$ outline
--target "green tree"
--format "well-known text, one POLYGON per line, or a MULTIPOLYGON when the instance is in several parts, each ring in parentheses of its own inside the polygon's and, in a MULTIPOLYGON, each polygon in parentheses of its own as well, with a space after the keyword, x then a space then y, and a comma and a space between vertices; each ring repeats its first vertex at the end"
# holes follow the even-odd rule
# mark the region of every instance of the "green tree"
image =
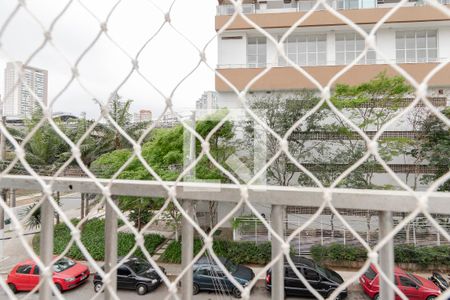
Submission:
MULTIPOLYGON (((56 169, 63 161, 62 154, 69 151, 70 149, 69 145, 58 135, 48 122, 46 122, 33 134, 31 138, 25 146, 26 161, 32 165, 41 167, 50 170, 56 169)), ((42 111, 39 109, 33 113, 32 118, 28 121, 26 123, 27 132, 31 132, 37 125, 43 117, 42 111)), ((57 122, 58 127, 65 133, 66 129, 63 123, 57 122)))
MULTIPOLYGON (((417 156, 422 156, 429 162, 429 166, 434 167, 435 173, 431 175, 424 176, 423 183, 429 183, 439 178, 450 171, 450 128, 448 127, 434 115, 430 114, 423 123, 422 130, 422 134, 420 138, 421 146, 419 150, 414 154, 417 156)), ((438 189, 442 191, 450 191, 450 180, 446 180, 438 189)), ((450 120, 450 108, 448 107, 441 112, 450 120)))
MULTIPOLYGON (((301 118, 313 108, 321 100, 313 90, 303 90, 286 94, 275 92, 268 94, 257 94, 249 98, 250 107, 258 116, 264 122, 279 135, 283 137, 288 130, 301 118)), ((323 117, 323 109, 319 111, 306 119, 288 138, 289 146, 289 151, 296 160, 303 163, 308 160, 314 151, 321 151, 323 145, 323 141, 311 141, 308 137, 308 133, 319 131, 321 127, 320 121, 323 117)), ((294 176, 300 172, 286 155, 282 154, 267 170, 269 184, 275 184, 283 186, 292 185, 294 176)), ((246 147, 250 157, 259 154, 254 152, 254 142, 260 138, 257 130, 254 130, 254 121, 247 123, 246 130, 246 147)), ((279 150, 279 142, 273 135, 268 134, 266 139, 267 155, 269 159, 275 155, 279 150)), ((251 166, 252 162, 249 158, 248 162, 251 166)))
MULTIPOLYGON (((174 180, 180 175, 183 169, 184 161, 183 147, 184 141, 184 129, 181 125, 173 128, 155 129, 151 135, 148 142, 143 145, 142 150, 142 155, 145 160, 162 179, 167 181, 174 180)), ((162 199, 154 198, 120 197, 120 208, 130 212, 136 226, 141 226, 147 223, 151 216, 148 212, 159 208, 163 203, 162 199)), ((129 158, 132 154, 132 150, 122 149, 110 152, 103 155, 93 162, 91 168, 98 176, 109 178, 115 174, 119 169, 129 158)), ((233 137, 233 125, 229 122, 225 122, 221 128, 211 137, 210 142, 211 147, 210 151, 211 155, 221 163, 234 151, 230 141, 233 137)), ((122 179, 149 180, 154 179, 138 159, 134 159, 130 164, 118 177, 122 179)), ((214 166, 205 156, 195 167, 196 178, 208 180, 212 179, 221 180, 227 180, 214 166)), ((224 116, 224 112, 220 112, 196 123, 196 131, 205 138, 224 116)), ((180 220, 175 207, 171 206, 169 209, 174 220, 180 220)), ((200 144, 197 140, 196 149, 197 156, 201 150, 200 144)))
MULTIPOLYGON (((390 77, 384 72, 377 75, 373 80, 359 85, 353 86, 338 84, 331 98, 332 103, 349 119, 364 132, 378 132, 384 124, 390 120, 400 112, 406 98, 413 90, 405 81, 403 77, 399 76, 390 77)), ((332 163, 338 168, 338 172, 331 174, 324 169, 318 172, 325 185, 331 183, 345 169, 357 162, 367 152, 367 144, 349 126, 341 117, 330 111, 328 115, 333 121, 326 125, 326 130, 337 134, 339 138, 329 142, 324 155, 317 156, 317 160, 322 161, 322 168, 326 168, 326 163, 332 163)), ((361 167, 354 171, 341 182, 340 186, 369 189, 376 188, 390 188, 390 186, 377 186, 373 181, 374 174, 381 169, 374 156, 370 156, 361 167)), ((406 138, 380 138, 379 143, 379 152, 382 158, 388 162, 394 157, 404 154, 413 144, 413 140, 406 138)))

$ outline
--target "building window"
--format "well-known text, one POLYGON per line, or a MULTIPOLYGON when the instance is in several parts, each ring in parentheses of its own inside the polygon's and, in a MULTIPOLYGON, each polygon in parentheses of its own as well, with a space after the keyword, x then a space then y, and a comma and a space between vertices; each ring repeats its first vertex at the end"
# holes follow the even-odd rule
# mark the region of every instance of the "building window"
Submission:
POLYGON ((247 63, 248 67, 265 67, 266 65, 267 56, 266 51, 267 53, 267 47, 266 38, 264 37, 248 37, 247 40, 247 63))
POLYGON ((437 31, 432 30, 430 31, 406 31, 396 32, 396 56, 397 62, 402 63, 412 63, 429 62, 433 62, 437 60, 437 31))
POLYGON ((360 0, 337 0, 336 3, 337 9, 356 9, 360 8, 359 1, 360 0))
MULTIPOLYGON (((327 49, 326 34, 318 34, 316 35, 309 35, 293 36, 289 36, 285 43, 285 50, 286 54, 290 60, 297 64, 301 66, 327 65, 326 57, 327 57, 326 47, 327 49)), ((281 65, 286 65, 286 62, 281 57, 280 62, 281 65)))
MULTIPOLYGON (((365 41, 363 37, 357 33, 336 33, 336 64, 340 65, 352 63, 363 51, 365 47, 365 41)), ((373 49, 369 49, 367 53, 358 63, 361 64, 372 64, 376 63, 376 54, 373 49)))

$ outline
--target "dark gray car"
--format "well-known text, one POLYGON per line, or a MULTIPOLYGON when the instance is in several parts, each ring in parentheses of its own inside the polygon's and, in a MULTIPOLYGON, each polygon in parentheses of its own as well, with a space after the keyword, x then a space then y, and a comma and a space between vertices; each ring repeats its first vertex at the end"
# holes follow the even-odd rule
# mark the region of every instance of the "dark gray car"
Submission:
MULTIPOLYGON (((206 257, 202 257, 193 265, 193 293, 196 294, 202 291, 208 291, 230 293, 235 297, 239 298, 242 295, 238 288, 234 286, 228 278, 212 258, 206 257)), ((234 264, 229 260, 219 256, 220 261, 238 282, 244 287, 248 285, 255 276, 254 272, 249 267, 234 264)))
MULTIPOLYGON (((117 270, 117 289, 126 289, 135 290, 139 295, 143 295, 157 288, 162 282, 162 278, 157 273, 150 263, 145 260, 135 257, 131 257, 122 264, 117 270)), ((101 276, 97 273, 95 273, 93 282, 94 284, 94 290, 97 292, 101 291, 103 284, 101 276)), ((160 267, 164 274, 166 269, 160 267)), ((117 259, 120 263, 121 258, 117 259)))
MULTIPOLYGON (((312 287, 320 294, 324 297, 329 297, 334 291, 337 288, 344 282, 341 276, 334 271, 330 269, 322 267, 316 263, 314 261, 304 257, 291 257, 299 273, 301 273, 312 287)), ((285 261, 284 272, 285 270, 284 286, 286 295, 299 296, 314 297, 313 295, 294 272, 289 264, 285 261)), ((266 274, 266 290, 271 291, 272 286, 272 272, 270 268, 266 274)), ((347 297, 347 290, 342 291, 336 298, 337 300, 341 300, 347 297)))

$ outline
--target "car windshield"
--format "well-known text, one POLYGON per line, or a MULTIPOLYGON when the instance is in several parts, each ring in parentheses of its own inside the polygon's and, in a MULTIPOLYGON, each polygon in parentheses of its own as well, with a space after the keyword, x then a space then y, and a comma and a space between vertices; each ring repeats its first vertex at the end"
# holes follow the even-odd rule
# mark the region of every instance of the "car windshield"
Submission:
POLYGON ((237 265, 233 264, 230 260, 226 260, 224 264, 224 265, 229 272, 232 273, 236 271, 237 269, 237 265))
POLYGON ((136 274, 140 274, 145 272, 149 270, 151 267, 150 263, 142 259, 137 259, 129 262, 127 264, 136 274))
POLYGON ((70 268, 76 264, 75 262, 67 258, 60 258, 53 266, 53 270, 58 273, 62 272, 70 268))
POLYGON ((413 274, 408 272, 407 274, 410 279, 414 281, 414 282, 420 286, 422 286, 423 285, 421 281, 413 274))
POLYGON ((330 278, 331 280, 332 276, 332 275, 330 271, 325 268, 322 267, 318 265, 316 265, 317 270, 328 278, 330 278))

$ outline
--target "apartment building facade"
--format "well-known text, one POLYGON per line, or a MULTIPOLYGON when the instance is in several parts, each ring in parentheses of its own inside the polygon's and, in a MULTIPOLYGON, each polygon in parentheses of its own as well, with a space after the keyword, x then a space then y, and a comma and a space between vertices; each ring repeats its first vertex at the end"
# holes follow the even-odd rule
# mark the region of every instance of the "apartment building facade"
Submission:
POLYGON ((137 123, 144 122, 151 122, 152 120, 152 112, 151 110, 141 109, 141 110, 133 115, 133 122, 137 123))
MULTIPOLYGON (((420 83, 440 63, 450 59, 450 18, 439 10, 420 1, 406 3, 382 24, 376 32, 374 42, 378 51, 371 50, 350 69, 337 78, 330 86, 332 90, 338 83, 356 85, 367 82, 384 72, 391 77, 399 73, 389 64, 395 64, 404 70, 415 80, 420 83)), ((216 21, 216 31, 227 25, 227 29, 218 35, 218 60, 217 71, 227 79, 237 90, 242 91, 256 76, 270 67, 269 71, 262 77, 251 85, 247 98, 263 97, 270 93, 283 93, 287 94, 303 89, 317 89, 316 85, 307 77, 286 62, 277 51, 277 45, 238 15, 229 25, 228 22, 234 12, 234 6, 226 0, 218 2, 216 21)), ((365 48, 366 42, 362 36, 342 20, 319 5, 285 40, 283 48, 289 60, 301 67, 322 86, 327 86, 334 76, 357 58, 365 48)), ((316 2, 308 0, 244 0, 242 9, 243 13, 252 21, 273 37, 277 41, 301 18, 313 8, 316 2)), ((369 33, 377 24, 399 1, 349 0, 327 0, 328 4, 341 14, 369 33)), ((449 105, 450 89, 450 65, 446 65, 428 81, 428 94, 434 105, 441 107, 449 105)), ((231 87, 217 75, 216 86, 218 107, 241 108, 241 102, 231 87)), ((427 166, 414 166, 411 158, 393 157, 389 163, 392 169, 405 181, 412 180, 408 173, 428 173, 427 166)), ((418 132, 405 122, 395 128, 391 128, 382 136, 415 138, 418 132)), ((310 133, 311 141, 323 140, 332 141, 337 138, 332 133, 310 133)), ((396 183, 385 173, 375 175, 375 181, 382 186, 396 183)), ((301 162, 310 170, 314 171, 315 166, 307 161, 301 162)), ((449 1, 441 0, 440 3, 450 8, 449 1)), ((405 106, 412 100, 414 95, 405 100, 405 106)), ((374 128, 366 134, 374 136, 374 128)), ((419 179, 417 189, 423 189, 419 179)), ((222 207, 224 213, 231 208, 222 207)))
MULTIPOLYGON (((384 58, 374 51, 369 51, 365 57, 355 66, 337 79, 335 83, 344 83, 353 85, 369 81, 377 74, 385 70, 391 75, 397 74, 388 63, 396 63, 413 77, 416 81, 421 82, 433 68, 450 57, 450 20, 447 15, 433 7, 416 2, 407 2, 407 6, 401 8, 380 27, 375 36, 376 49, 384 54, 384 58)), ((267 66, 273 67, 266 75, 252 85, 250 90, 254 92, 259 91, 291 90, 316 87, 311 81, 286 63, 277 52, 276 45, 238 16, 218 38, 218 71, 230 81, 238 90, 242 90, 247 84, 267 66)), ((353 29, 328 11, 322 9, 314 12, 289 36, 285 43, 285 54, 312 76, 324 87, 333 76, 354 60, 365 48, 365 39, 353 29)), ((269 0, 265 1, 245 1, 243 10, 251 20, 279 41, 286 31, 312 7, 314 1, 300 1, 269 0)), ((378 3, 372 0, 337 0, 330 3, 337 11, 368 32, 396 3, 378 3)), ((446 66, 431 79, 429 83, 431 95, 449 96, 450 66, 446 66)), ((219 106, 235 107, 240 105, 235 95, 224 81, 216 76, 216 85, 219 106)), ((230 17, 234 7, 225 1, 220 1, 216 21, 216 31, 223 27, 230 17)))
POLYGON ((33 112, 37 108, 38 104, 33 96, 33 92, 36 97, 46 104, 48 95, 48 71, 25 65, 20 62, 9 62, 5 69, 4 102, 3 107, 4 115, 9 117, 30 118, 33 112), (23 70, 23 79, 25 80, 20 81, 20 71, 23 70))

